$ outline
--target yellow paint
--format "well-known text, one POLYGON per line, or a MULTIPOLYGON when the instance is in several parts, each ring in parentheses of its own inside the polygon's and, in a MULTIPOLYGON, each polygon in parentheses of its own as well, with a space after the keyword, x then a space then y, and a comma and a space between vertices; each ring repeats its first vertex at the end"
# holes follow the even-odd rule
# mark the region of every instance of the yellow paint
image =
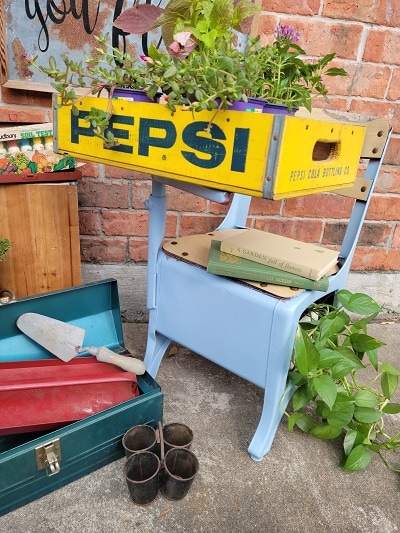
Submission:
POLYGON ((92 134, 90 124, 83 119, 92 106, 106 110, 108 99, 87 97, 78 102, 79 116, 73 115, 70 107, 55 107, 55 139, 57 151, 79 158, 224 190, 274 199, 300 195, 348 186, 354 183, 365 127, 330 123, 293 117, 278 118, 280 126, 273 134, 274 115, 221 110, 217 113, 205 111, 198 113, 178 110, 174 113, 163 105, 114 100, 111 127, 120 145, 111 149, 104 148, 102 141, 92 134), (317 140, 324 147, 333 147, 326 161, 313 161, 313 151, 317 140), (212 126, 209 134, 205 129, 212 119, 212 126))

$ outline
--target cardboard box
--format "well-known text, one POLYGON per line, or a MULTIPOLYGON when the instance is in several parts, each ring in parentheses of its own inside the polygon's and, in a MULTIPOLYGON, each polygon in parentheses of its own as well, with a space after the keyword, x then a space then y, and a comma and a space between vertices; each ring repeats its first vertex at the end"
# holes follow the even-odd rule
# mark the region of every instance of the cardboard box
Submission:
MULTIPOLYGON (((28 433, 0 436, 0 515, 9 512, 97 469, 123 456, 122 436, 130 428, 139 424, 149 424, 156 427, 163 415, 163 395, 158 385, 149 374, 137 377, 139 396, 51 432, 28 433)), ((54 357, 20 332, 16 326, 17 317, 26 312, 38 312, 85 328, 87 344, 103 345, 115 351, 125 352, 117 284, 116 279, 99 282, 19 300, 0 307, 0 365, 18 361, 53 361, 54 357)))

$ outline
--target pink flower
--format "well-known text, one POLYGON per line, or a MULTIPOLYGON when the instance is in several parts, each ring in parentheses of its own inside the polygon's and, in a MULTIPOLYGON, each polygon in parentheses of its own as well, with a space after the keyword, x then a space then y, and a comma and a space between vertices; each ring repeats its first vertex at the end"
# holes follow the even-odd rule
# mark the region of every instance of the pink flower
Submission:
POLYGON ((187 57, 190 53, 192 51, 196 48, 197 44, 191 37, 191 32, 180 32, 174 35, 174 40, 169 46, 169 52, 172 57, 182 58, 187 57))

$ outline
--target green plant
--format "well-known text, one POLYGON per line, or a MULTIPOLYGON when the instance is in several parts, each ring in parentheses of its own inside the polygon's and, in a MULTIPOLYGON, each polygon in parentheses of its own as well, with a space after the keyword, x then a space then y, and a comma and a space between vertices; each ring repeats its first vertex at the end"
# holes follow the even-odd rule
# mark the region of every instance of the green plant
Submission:
POLYGON ((112 99, 115 88, 125 88, 144 89, 146 85, 146 69, 144 63, 138 63, 138 58, 134 58, 129 52, 122 52, 109 44, 107 34, 95 37, 98 45, 93 56, 85 55, 85 60, 77 62, 70 60, 67 54, 63 54, 61 58, 63 63, 62 67, 58 66, 54 57, 50 56, 48 66, 40 66, 37 62, 37 57, 26 57, 28 64, 53 80, 52 85, 61 97, 57 106, 71 106, 73 113, 78 114, 77 103, 83 98, 90 95, 99 96, 105 88, 108 92, 109 97, 106 111, 93 107, 85 118, 86 121, 91 123, 95 135, 101 138, 108 147, 118 144, 112 132, 107 129, 112 112, 112 99))
POLYGON ((1 240, 0 238, 0 261, 2 261, 9 250, 11 246, 10 240, 2 238, 1 240))
POLYGON ((148 71, 147 82, 147 95, 152 96, 160 89, 167 96, 164 100, 167 106, 174 111, 178 106, 184 109, 199 111, 207 109, 228 108, 231 102, 247 98, 246 93, 250 88, 243 66, 243 57, 235 47, 235 31, 248 33, 252 16, 259 10, 250 0, 240 0, 236 3, 232 0, 170 0, 164 9, 144 4, 140 4, 127 10, 116 19, 114 24, 125 32, 139 34, 160 27, 167 52, 160 51, 154 45, 150 45, 148 57, 144 57, 148 71))
POLYGON ((400 447, 400 430, 390 437, 385 428, 385 416, 400 413, 400 403, 393 402, 392 398, 397 389, 400 372, 394 365, 379 362, 377 351, 384 343, 367 334, 367 326, 382 310, 372 298, 364 294, 341 290, 336 295, 338 305, 317 302, 309 307, 297 330, 293 355, 293 367, 289 373, 290 380, 297 387, 291 401, 293 412, 286 412, 290 432, 296 426, 319 439, 332 439, 343 437, 343 458, 342 465, 345 470, 361 470, 369 465, 373 452, 378 454, 390 469, 400 473, 390 462, 387 455, 400 447))
POLYGON ((264 99, 271 103, 277 103, 286 105, 290 112, 293 107, 303 106, 310 111, 312 107, 312 99, 321 95, 328 101, 327 95, 328 91, 323 80, 323 76, 344 76, 349 75, 343 68, 327 67, 335 57, 334 52, 314 60, 306 60, 299 57, 307 54, 296 42, 301 35, 291 26, 277 26, 274 42, 270 45, 263 45, 260 36, 250 39, 244 55, 244 60, 246 67, 246 77, 251 82, 247 94, 264 99))

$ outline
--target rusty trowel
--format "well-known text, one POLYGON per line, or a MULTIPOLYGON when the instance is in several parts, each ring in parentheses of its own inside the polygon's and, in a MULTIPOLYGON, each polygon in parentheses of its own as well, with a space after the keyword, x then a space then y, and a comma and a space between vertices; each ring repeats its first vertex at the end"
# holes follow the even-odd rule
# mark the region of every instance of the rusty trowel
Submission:
POLYGON ((80 353, 87 352, 95 356, 98 361, 110 363, 115 365, 127 371, 140 375, 144 374, 146 368, 143 362, 137 359, 120 355, 105 347, 83 347, 83 343, 86 331, 82 328, 47 316, 35 313, 24 313, 18 318, 16 323, 18 328, 26 335, 54 355, 66 362, 70 361, 80 353))

